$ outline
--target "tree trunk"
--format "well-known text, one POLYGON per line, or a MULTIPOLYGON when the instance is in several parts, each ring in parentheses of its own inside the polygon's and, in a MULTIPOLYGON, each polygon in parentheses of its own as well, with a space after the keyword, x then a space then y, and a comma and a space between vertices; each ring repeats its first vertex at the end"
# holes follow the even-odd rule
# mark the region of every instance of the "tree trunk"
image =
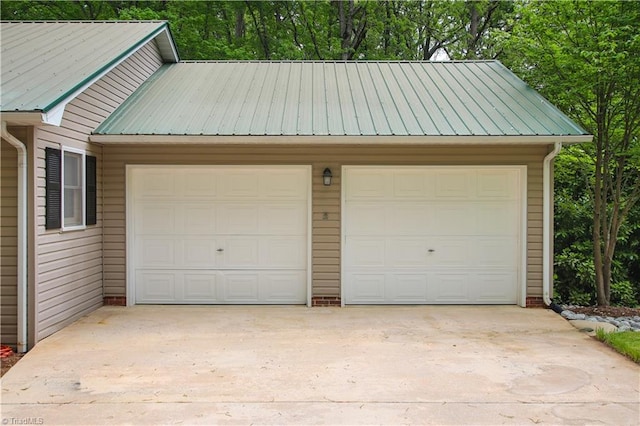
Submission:
POLYGON ((263 50, 264 58, 269 61, 270 57, 269 38, 268 40, 267 30, 262 12, 260 9, 260 5, 258 5, 258 12, 260 16, 259 23, 254 10, 248 0, 245 0, 245 3, 250 14, 261 46, 263 50))
POLYGON ((235 36, 236 40, 238 40, 244 37, 245 31, 244 11, 244 7, 240 7, 242 8, 237 8, 235 12, 235 36))
POLYGON ((353 17, 352 13, 353 9, 353 0, 346 1, 338 1, 341 47, 342 51, 341 57, 344 61, 350 59, 351 41, 351 35, 353 28, 353 17), (345 12, 345 4, 348 5, 349 10, 345 12))
POLYGON ((469 17, 470 21, 469 26, 469 30, 467 36, 467 50, 465 55, 465 59, 476 59, 475 46, 479 29, 480 19, 481 18, 475 3, 476 2, 472 1, 467 3, 469 10, 469 17))
POLYGON ((607 214, 607 202, 604 171, 606 160, 604 150, 604 140, 605 136, 604 127, 604 112, 602 106, 601 99, 598 99, 598 103, 596 107, 596 119, 597 131, 595 136, 596 152, 594 199, 593 240, 594 262, 597 299, 598 306, 608 306, 610 302, 609 300, 610 274, 610 264, 608 274, 605 273, 606 255, 605 243, 603 240, 603 232, 606 232, 607 214))
POLYGON ((384 23, 383 40, 383 45, 385 57, 389 55, 389 51, 391 36, 391 7, 390 2, 387 1, 385 4, 385 10, 386 18, 384 23))

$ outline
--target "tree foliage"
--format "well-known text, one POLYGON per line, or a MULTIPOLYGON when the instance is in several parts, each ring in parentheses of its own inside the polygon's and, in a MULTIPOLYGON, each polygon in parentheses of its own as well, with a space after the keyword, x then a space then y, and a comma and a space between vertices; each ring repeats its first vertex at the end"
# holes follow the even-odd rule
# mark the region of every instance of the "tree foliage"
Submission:
POLYGON ((428 0, 416 1, 393 0, 385 1, 362 0, 324 1, 100 1, 93 0, 59 1, 8 1, 1 2, 2 19, 32 19, 65 20, 160 19, 169 21, 183 59, 253 59, 326 60, 383 59, 428 60, 438 53, 454 59, 478 59, 499 57, 501 51, 495 47, 493 33, 504 29, 513 10, 513 3, 501 0, 455 1, 428 0))
MULTIPOLYGON (((520 20, 505 44, 510 51, 509 65, 526 80, 545 95, 594 136, 594 143, 581 145, 570 152, 564 160, 576 168, 579 185, 584 185, 585 189, 573 194, 563 194, 564 188, 559 190, 558 202, 562 202, 565 195, 574 196, 573 201, 589 208, 584 214, 576 209, 576 216, 582 219, 587 212, 591 220, 588 228, 584 222, 582 229, 588 229, 591 235, 592 258, 582 266, 593 271, 593 281, 598 305, 608 305, 611 300, 611 287, 616 270, 620 267, 615 255, 619 243, 624 243, 637 225, 629 220, 637 214, 636 208, 640 195, 640 2, 581 1, 563 2, 532 1, 520 4, 517 10, 520 20)), ((566 245, 561 248, 578 255, 572 259, 574 265, 585 249, 583 240, 579 245, 566 245)), ((566 253, 560 253, 557 260, 563 263, 566 253)), ((559 234, 567 233, 567 223, 563 227, 559 234)), ((562 182, 573 186, 570 178, 562 182)), ((622 270, 618 275, 627 276, 622 270)))
POLYGON ((0 3, 2 20, 168 20, 182 59, 203 60, 375 60, 500 59, 594 136, 594 143, 565 148, 556 162, 556 290, 562 300, 604 304, 640 297, 640 67, 640 1, 612 1, 465 0, 459 1, 424 0, 262 1, 108 1, 86 0, 64 1, 4 1, 0 3))

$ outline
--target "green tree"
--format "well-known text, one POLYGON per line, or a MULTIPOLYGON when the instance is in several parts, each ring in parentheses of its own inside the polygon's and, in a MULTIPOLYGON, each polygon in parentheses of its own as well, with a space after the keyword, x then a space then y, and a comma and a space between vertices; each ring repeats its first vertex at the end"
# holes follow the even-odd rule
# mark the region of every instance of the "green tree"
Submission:
POLYGON ((640 196, 640 2, 581 1, 561 2, 534 1, 517 4, 517 12, 521 19, 504 45, 510 52, 507 62, 522 77, 594 135, 594 142, 575 148, 585 153, 583 165, 589 176, 583 183, 589 187, 589 201, 592 205, 591 237, 596 295, 598 305, 608 305, 611 300, 611 283, 615 265, 614 257, 619 239, 636 225, 627 223, 640 196))

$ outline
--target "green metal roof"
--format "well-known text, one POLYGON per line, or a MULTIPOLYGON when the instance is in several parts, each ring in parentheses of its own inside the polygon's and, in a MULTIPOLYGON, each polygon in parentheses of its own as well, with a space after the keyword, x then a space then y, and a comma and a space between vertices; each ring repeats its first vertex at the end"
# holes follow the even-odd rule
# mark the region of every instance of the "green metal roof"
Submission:
POLYGON ((165 21, 114 21, 18 22, 4 21, 0 23, 1 37, 1 73, 0 77, 1 111, 6 112, 24 112, 39 111, 46 112, 64 102, 78 90, 102 75, 154 37, 164 34, 158 45, 166 60, 176 62, 178 58, 165 21))
POLYGON ((466 61, 462 62, 184 62, 166 65, 142 86, 96 130, 95 135, 196 135, 297 136, 529 136, 586 135, 585 131, 497 61, 466 61))

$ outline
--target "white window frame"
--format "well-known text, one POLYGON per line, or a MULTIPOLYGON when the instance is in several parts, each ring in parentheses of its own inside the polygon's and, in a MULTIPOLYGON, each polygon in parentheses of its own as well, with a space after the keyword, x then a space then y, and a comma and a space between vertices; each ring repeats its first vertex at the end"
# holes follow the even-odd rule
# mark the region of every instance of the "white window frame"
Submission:
POLYGON ((86 229, 86 151, 79 149, 63 146, 61 150, 62 151, 61 160, 61 231, 70 231, 86 229), (80 183, 81 189, 81 224, 66 226, 65 221, 65 153, 67 152, 82 156, 81 157, 80 183))

